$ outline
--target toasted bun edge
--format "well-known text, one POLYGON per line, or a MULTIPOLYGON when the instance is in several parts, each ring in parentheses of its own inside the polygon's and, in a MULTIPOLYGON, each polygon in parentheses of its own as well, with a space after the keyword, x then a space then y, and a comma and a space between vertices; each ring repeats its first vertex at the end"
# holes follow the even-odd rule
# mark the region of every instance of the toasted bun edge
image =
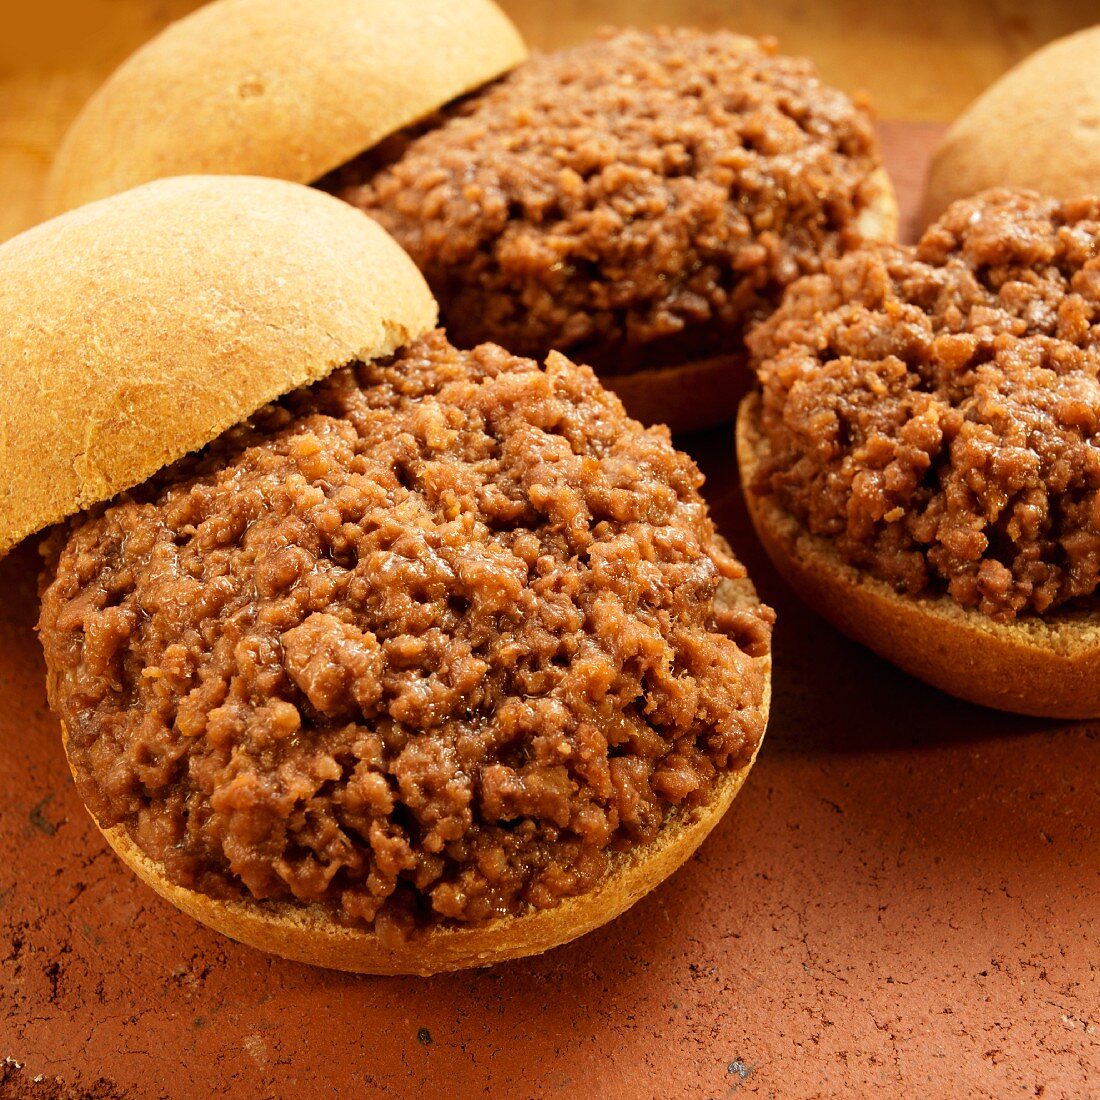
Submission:
MULTIPOLYGON (((373 931, 335 924, 320 905, 298 906, 283 902, 220 900, 173 883, 165 876, 163 865, 143 853, 123 826, 102 827, 92 814, 94 823, 125 865, 165 900, 201 923, 237 941, 278 956, 331 969, 382 975, 425 975, 483 966, 540 953, 568 942, 614 919, 671 875, 696 851, 725 813, 742 786, 759 753, 759 742, 748 763, 718 780, 711 799, 702 806, 672 812, 655 841, 614 855, 611 873, 592 891, 565 899, 556 907, 503 918, 475 927, 447 926, 421 933, 396 946, 384 946, 373 931)), ((721 596, 728 605, 745 606, 758 602, 751 581, 724 582, 721 596)), ((754 659, 764 673, 763 721, 766 729, 771 697, 771 655, 754 659)), ((71 771, 77 775, 68 753, 67 730, 62 722, 62 738, 71 771)))
POLYGON ((769 448, 759 426, 760 396, 755 392, 742 400, 737 421, 737 453, 743 490, 751 520, 764 547, 778 571, 804 601, 841 631, 912 675, 952 695, 987 707, 1042 717, 1071 718, 1100 717, 1100 620, 1083 612, 1068 612, 1002 624, 975 610, 964 608, 948 596, 916 597, 896 593, 891 586, 842 561, 830 541, 810 534, 771 497, 753 493, 752 484, 769 448))

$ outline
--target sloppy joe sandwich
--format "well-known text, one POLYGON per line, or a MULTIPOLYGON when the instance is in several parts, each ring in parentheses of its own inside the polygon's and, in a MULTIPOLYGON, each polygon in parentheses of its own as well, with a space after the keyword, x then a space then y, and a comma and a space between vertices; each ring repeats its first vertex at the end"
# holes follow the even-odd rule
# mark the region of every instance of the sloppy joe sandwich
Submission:
POLYGON ((1100 381, 1100 200, 1057 201, 1028 191, 996 190, 953 204, 913 248, 879 247, 850 253, 790 287, 779 310, 749 337, 761 391, 742 402, 738 426, 738 454, 750 514, 771 557, 800 594, 844 631, 917 676, 967 700, 1022 713, 1068 717, 1100 716, 1100 381))
POLYGON ((684 429, 728 420, 747 381, 743 352, 746 328, 774 308, 785 285, 867 237, 893 239, 897 219, 868 112, 820 82, 810 61, 779 56, 772 45, 724 32, 673 31, 612 33, 557 53, 535 57, 487 90, 446 110, 427 124, 352 164, 339 175, 337 192, 378 219, 404 246, 429 279, 451 334, 463 345, 491 338, 520 353, 539 356, 556 347, 592 364, 638 416, 684 429))
POLYGON ((3 378, 16 417, 3 445, 4 545, 56 520, 44 543, 40 626, 50 692, 79 792, 113 848, 155 890, 201 921, 252 945, 302 961, 363 972, 429 973, 538 953, 613 918, 683 863, 722 815, 751 765, 767 724, 771 616, 715 528, 699 493, 702 475, 662 429, 643 429, 588 370, 555 353, 540 364, 487 344, 461 351, 435 328, 435 305, 417 268, 374 221, 322 192, 270 179, 195 177, 153 183, 61 217, 1 247, 3 378))
MULTIPOLYGON (((418 97, 415 115, 396 98, 371 102, 369 139, 349 153, 349 141, 329 147, 325 133, 332 88, 345 79, 357 81, 357 92, 338 107, 345 118, 377 64, 383 88, 407 67, 404 42, 418 36, 418 15, 378 24, 388 50, 347 74, 318 49, 295 54, 278 28, 297 19, 302 0, 220 0, 150 43, 98 92, 64 143, 53 173, 53 201, 66 205, 160 171, 162 149, 172 166, 214 171, 222 166, 320 183, 381 221, 425 272, 454 343, 467 348, 489 339, 518 354, 542 358, 553 348, 592 365, 637 417, 683 429, 729 420, 748 381, 743 340, 748 327, 775 307, 784 286, 865 239, 894 239, 897 208, 881 162, 869 111, 820 81, 811 62, 778 55, 773 44, 731 34, 677 30, 609 32, 589 42, 519 64, 519 51, 496 50, 492 62, 433 82, 433 102, 418 97), (304 166, 281 152, 289 129, 305 125, 305 106, 269 125, 263 111, 231 92, 252 78, 276 95, 284 77, 322 125, 310 139, 327 150, 304 166), (217 78, 200 71, 204 37, 220 42, 242 23, 259 28, 247 52, 221 52, 217 78), (98 149, 109 145, 110 180, 97 166, 98 149), (147 108, 156 111, 156 124, 147 138, 142 118, 147 108), (257 77, 269 60, 279 78, 257 77), (215 100, 219 117, 206 119, 215 100)), ((332 34, 344 19, 365 27, 379 5, 319 0, 332 34)), ((432 73, 434 44, 418 43, 410 58, 432 73)), ((499 20, 478 3, 467 22, 487 19, 500 39, 499 20)), ((457 0, 446 11, 466 12, 457 0)))

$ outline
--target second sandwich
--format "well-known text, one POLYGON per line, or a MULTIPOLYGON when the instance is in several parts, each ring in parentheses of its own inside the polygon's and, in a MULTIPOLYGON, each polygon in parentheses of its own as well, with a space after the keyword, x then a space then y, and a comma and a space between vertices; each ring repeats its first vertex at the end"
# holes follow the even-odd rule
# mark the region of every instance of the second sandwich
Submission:
POLYGON ((750 326, 773 310, 785 286, 866 239, 893 240, 897 211, 867 108, 821 82, 811 61, 779 55, 773 44, 726 32, 683 30, 623 31, 524 61, 523 44, 503 13, 488 0, 217 0, 163 32, 122 65, 88 103, 63 142, 52 173, 49 202, 60 209, 165 175, 197 171, 279 176, 332 190, 381 221, 425 272, 453 341, 466 348, 490 339, 518 354, 540 358, 553 348, 591 365, 638 419, 686 429, 730 420, 749 380, 743 339, 750 326))

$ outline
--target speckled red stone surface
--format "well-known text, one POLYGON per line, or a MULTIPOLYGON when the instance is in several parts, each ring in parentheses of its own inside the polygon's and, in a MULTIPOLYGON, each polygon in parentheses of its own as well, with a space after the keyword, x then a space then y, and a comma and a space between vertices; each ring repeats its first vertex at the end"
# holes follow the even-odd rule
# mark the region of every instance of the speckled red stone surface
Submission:
MULTIPOLYGON (((763 559, 744 518, 732 466, 729 430, 685 440, 709 474, 706 492, 724 531, 779 614, 772 722, 759 762, 729 815, 685 869, 612 925, 538 959, 428 980, 366 978, 319 971, 262 955, 209 932, 162 902, 121 867, 98 835, 74 793, 44 693, 42 662, 33 633, 35 555, 24 546, 0 566, 0 1097, 274 1097, 609 1097, 1012 1096, 1083 1097, 1100 1089, 1100 722, 1067 726, 978 710, 925 688, 843 639, 795 603, 763 559)), ((888 156, 906 211, 913 210, 930 129, 885 127, 888 156)))

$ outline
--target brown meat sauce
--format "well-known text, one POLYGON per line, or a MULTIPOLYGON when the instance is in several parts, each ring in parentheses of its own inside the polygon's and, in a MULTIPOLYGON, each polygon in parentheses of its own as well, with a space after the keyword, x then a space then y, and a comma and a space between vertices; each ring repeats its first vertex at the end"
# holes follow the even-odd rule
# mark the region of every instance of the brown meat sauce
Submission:
POLYGON ((773 308, 785 286, 858 240, 854 222, 872 201, 871 173, 881 165, 869 112, 820 82, 810 61, 777 56, 770 41, 746 51, 732 34, 680 30, 610 34, 554 54, 535 57, 501 80, 349 165, 324 184, 380 221, 412 256, 428 277, 453 340, 466 347, 491 339, 520 354, 541 357, 554 347, 611 374, 709 355, 741 349, 744 326, 773 308))
POLYGON ((458 353, 438 332, 387 361, 345 368, 311 389, 295 392, 145 486, 74 520, 50 541, 39 628, 49 668, 51 701, 65 723, 81 793, 102 825, 122 824, 173 881, 219 897, 249 896, 324 903, 336 918, 396 938, 443 921, 474 922, 557 903, 600 882, 612 854, 654 839, 671 809, 704 803, 718 778, 746 762, 762 736, 764 677, 756 657, 768 651, 772 613, 766 608, 733 609, 715 600, 720 586, 745 574, 720 547, 699 490, 701 474, 660 429, 643 430, 589 372, 554 354, 543 368, 491 346, 458 353))
POLYGON ((780 309, 749 338, 763 392, 763 427, 772 455, 755 488, 774 494, 810 531, 833 539, 842 556, 907 593, 942 592, 1001 621, 1093 598, 1100 568, 1100 199, 1058 203, 1027 192, 998 191, 954 204, 913 249, 883 247, 850 254, 790 288, 780 309))

